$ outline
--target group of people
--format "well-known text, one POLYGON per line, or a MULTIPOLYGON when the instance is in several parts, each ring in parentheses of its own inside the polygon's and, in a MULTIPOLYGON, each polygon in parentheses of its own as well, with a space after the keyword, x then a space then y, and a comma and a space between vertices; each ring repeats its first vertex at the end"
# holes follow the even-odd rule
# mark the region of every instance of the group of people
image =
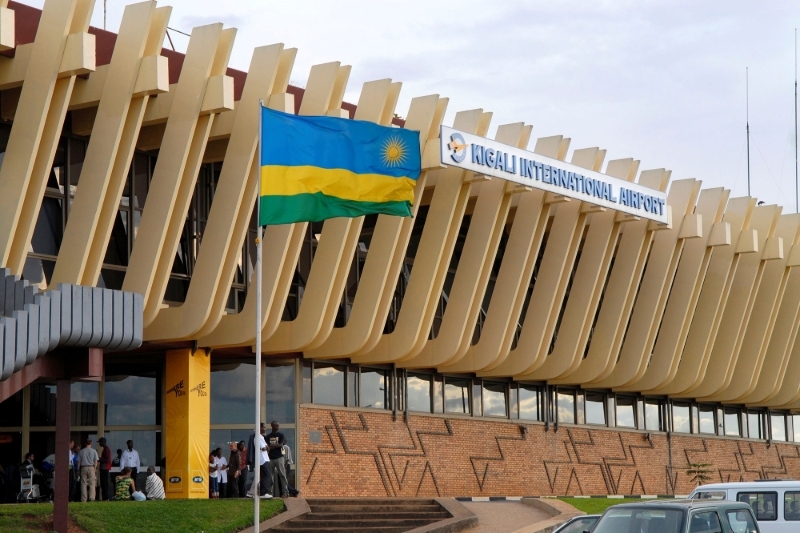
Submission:
POLYGON ((145 493, 136 490, 136 479, 141 465, 139 455, 132 440, 127 440, 127 450, 117 450, 117 457, 112 460, 110 450, 105 438, 98 439, 99 450, 94 450, 92 439, 86 439, 82 448, 70 440, 70 493, 72 501, 118 500, 125 499, 164 499, 164 490, 162 481, 152 466, 148 468, 145 493), (110 472, 112 467, 119 467, 119 475, 115 477, 113 492, 110 487, 110 472))
POLYGON ((271 426, 272 432, 267 435, 265 422, 261 424, 258 438, 254 433, 246 446, 244 441, 229 443, 230 449, 229 457, 226 461, 221 448, 216 449, 209 455, 209 475, 210 483, 209 494, 211 498, 237 498, 241 496, 266 498, 271 498, 275 495, 282 497, 296 496, 299 492, 288 484, 287 473, 293 463, 291 453, 284 434, 280 432, 278 422, 272 421, 271 426), (249 488, 245 488, 248 468, 252 469, 259 468, 260 483, 255 487, 255 479, 249 488))

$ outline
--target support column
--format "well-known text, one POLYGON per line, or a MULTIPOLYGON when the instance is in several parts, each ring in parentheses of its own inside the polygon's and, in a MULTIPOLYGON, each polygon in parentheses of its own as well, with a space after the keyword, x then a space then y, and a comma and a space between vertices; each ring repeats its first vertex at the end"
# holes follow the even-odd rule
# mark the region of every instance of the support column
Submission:
POLYGON ((166 415, 164 427, 166 446, 166 495, 168 499, 205 499, 208 495, 208 472, 210 408, 210 358, 205 350, 180 349, 166 352, 166 374, 165 378, 166 398, 165 405, 166 415))
POLYGON ((68 533, 69 472, 69 452, 71 404, 69 379, 58 379, 57 383, 56 398, 56 426, 55 449, 55 474, 54 479, 55 483, 54 506, 54 530, 59 533, 68 533))

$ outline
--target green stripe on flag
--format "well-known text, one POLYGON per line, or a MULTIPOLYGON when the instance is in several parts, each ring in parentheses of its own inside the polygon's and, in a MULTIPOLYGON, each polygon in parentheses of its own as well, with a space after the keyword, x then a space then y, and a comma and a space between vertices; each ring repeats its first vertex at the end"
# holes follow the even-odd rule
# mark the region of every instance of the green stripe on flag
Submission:
POLYGON ((411 216, 410 202, 395 201, 391 202, 361 202, 341 199, 328 196, 320 193, 286 196, 260 196, 260 214, 259 221, 260 225, 277 225, 308 221, 313 222, 319 222, 329 218, 346 217, 357 217, 377 213, 406 217, 411 216))

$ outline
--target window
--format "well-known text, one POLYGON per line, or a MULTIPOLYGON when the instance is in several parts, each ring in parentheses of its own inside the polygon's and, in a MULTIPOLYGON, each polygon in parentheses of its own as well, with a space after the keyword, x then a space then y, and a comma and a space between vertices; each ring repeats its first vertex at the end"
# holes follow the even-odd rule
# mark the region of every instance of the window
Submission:
POLYGON ((71 426, 96 426, 98 422, 98 383, 94 382, 89 383, 75 382, 70 385, 71 417, 71 426))
POLYGON ((161 448, 161 436, 159 431, 132 431, 123 430, 119 431, 107 431, 103 434, 112 453, 112 458, 117 456, 116 450, 125 450, 127 441, 132 439, 134 448, 139 454, 142 467, 139 472, 145 471, 147 466, 158 466, 162 457, 161 448))
POLYGON ((739 411, 734 409, 724 409, 724 431, 726 436, 741 436, 740 420, 739 411))
POLYGON ((509 389, 509 418, 514 419, 519 419, 518 387, 512 385, 509 389))
POLYGON ((645 400, 644 404, 645 416, 645 428, 648 430, 663 431, 664 429, 662 421, 662 412, 660 403, 656 400, 645 400))
POLYGON ((519 418, 527 420, 541 420, 541 408, 540 410, 541 400, 540 390, 538 387, 527 385, 520 385, 518 390, 519 392, 519 418))
POLYGON ((792 415, 793 429, 793 442, 800 442, 800 415, 792 415))
POLYGON ((443 379, 440 375, 434 378, 433 405, 433 413, 444 413, 443 381, 443 379))
POLYGON ((391 406, 390 378, 388 370, 368 369, 362 368, 359 388, 360 394, 360 401, 359 406, 383 409, 389 409, 391 406))
POLYGON ((464 379, 446 378, 444 392, 445 400, 445 410, 447 413, 466 414, 470 414, 470 380, 464 379))
POLYGON ((693 514, 690 520, 690 524, 689 533, 722 533, 722 529, 720 523, 717 513, 712 511, 713 512, 701 512, 693 514))
POLYGON ((690 410, 688 405, 674 404, 672 406, 672 427, 674 432, 683 433, 691 433, 690 414, 690 410))
POLYGON ((711 406, 705 406, 701 405, 699 408, 699 433, 716 434, 715 412, 715 408, 711 406))
POLYGON ((483 381, 483 416, 507 417, 506 394, 507 387, 505 383, 494 383, 483 381))
POLYGON ((338 365, 328 364, 319 364, 315 363, 313 370, 313 403, 342 406, 344 406, 345 392, 345 373, 346 367, 338 365))
MULTIPOLYGON (((277 366, 266 366, 264 370, 265 378, 266 413, 269 421, 277 420, 281 425, 295 423, 295 367, 293 363, 277 366)), ((255 365, 242 365, 253 371, 255 365)), ((252 422, 253 416, 246 422, 252 422)), ((212 397, 214 391, 212 386, 212 397)), ((250 400, 251 407, 253 402, 250 400)))
POLYGON ((22 426, 23 408, 23 392, 19 391, 9 398, 2 402, 0 402, 0 426, 5 427, 17 427, 22 426))
POLYGON ((425 412, 427 413, 431 412, 431 388, 432 376, 409 374, 407 378, 408 409, 411 411, 425 412))
POLYGON ((731 510, 726 512, 727 517, 733 533, 750 533, 757 530, 757 528, 750 513, 744 510, 731 510))
POLYGON ((727 498, 727 491, 696 491, 690 498, 694 499, 717 500, 715 501, 724 500, 727 498))
POLYGON ((800 521, 800 492, 794 492, 786 491, 784 494, 784 520, 789 521, 800 521))
MULTIPOLYGON (((157 381, 155 377, 150 377, 127 375, 108 375, 108 367, 107 370, 104 401, 106 406, 105 419, 105 425, 153 425, 159 423, 160 414, 157 404, 157 381)), ((172 387, 171 383, 167 388, 172 387)))
MULTIPOLYGON (((255 418, 255 408, 254 404, 255 390, 255 364, 234 364, 213 365, 211 373, 211 394, 210 398, 211 424, 223 424, 246 423, 252 424, 255 418)), ((168 384, 169 389, 175 384, 168 384)))
POLYGON ((678 533, 684 530, 684 514, 682 510, 657 508, 653 507, 638 507, 634 508, 616 507, 609 508, 595 526, 592 533, 648 532, 678 533))
POLYGON ((616 425, 619 427, 626 427, 635 428, 636 426, 635 405, 635 398, 631 397, 619 396, 616 399, 616 425))
POLYGON ((777 492, 741 492, 737 494, 737 501, 745 502, 751 507, 758 521, 770 521, 777 520, 777 492))
POLYGON ((556 395, 557 403, 557 422, 562 423, 575 424, 575 392, 570 390, 568 391, 558 391, 556 395))
POLYGON ((762 421, 762 413, 751 411, 747 413, 748 431, 748 437, 752 439, 761 439, 765 438, 762 421))
POLYGON ((587 392, 585 396, 585 419, 587 424, 606 425, 605 400, 605 396, 601 393, 595 393, 587 392))
POLYGON ((787 441, 786 434, 786 419, 785 415, 781 414, 770 414, 771 432, 771 436, 772 440, 779 441, 787 441))

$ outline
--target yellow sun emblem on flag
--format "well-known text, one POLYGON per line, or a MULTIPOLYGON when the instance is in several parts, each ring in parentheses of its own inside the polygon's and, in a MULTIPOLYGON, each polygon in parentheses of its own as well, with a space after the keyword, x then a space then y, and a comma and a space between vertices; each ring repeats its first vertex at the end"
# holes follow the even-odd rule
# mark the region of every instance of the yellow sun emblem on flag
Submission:
POLYGON ((396 135, 390 137, 384 141, 383 146, 383 155, 382 153, 383 162, 386 166, 393 167, 401 165, 405 160, 407 153, 406 144, 396 135))

